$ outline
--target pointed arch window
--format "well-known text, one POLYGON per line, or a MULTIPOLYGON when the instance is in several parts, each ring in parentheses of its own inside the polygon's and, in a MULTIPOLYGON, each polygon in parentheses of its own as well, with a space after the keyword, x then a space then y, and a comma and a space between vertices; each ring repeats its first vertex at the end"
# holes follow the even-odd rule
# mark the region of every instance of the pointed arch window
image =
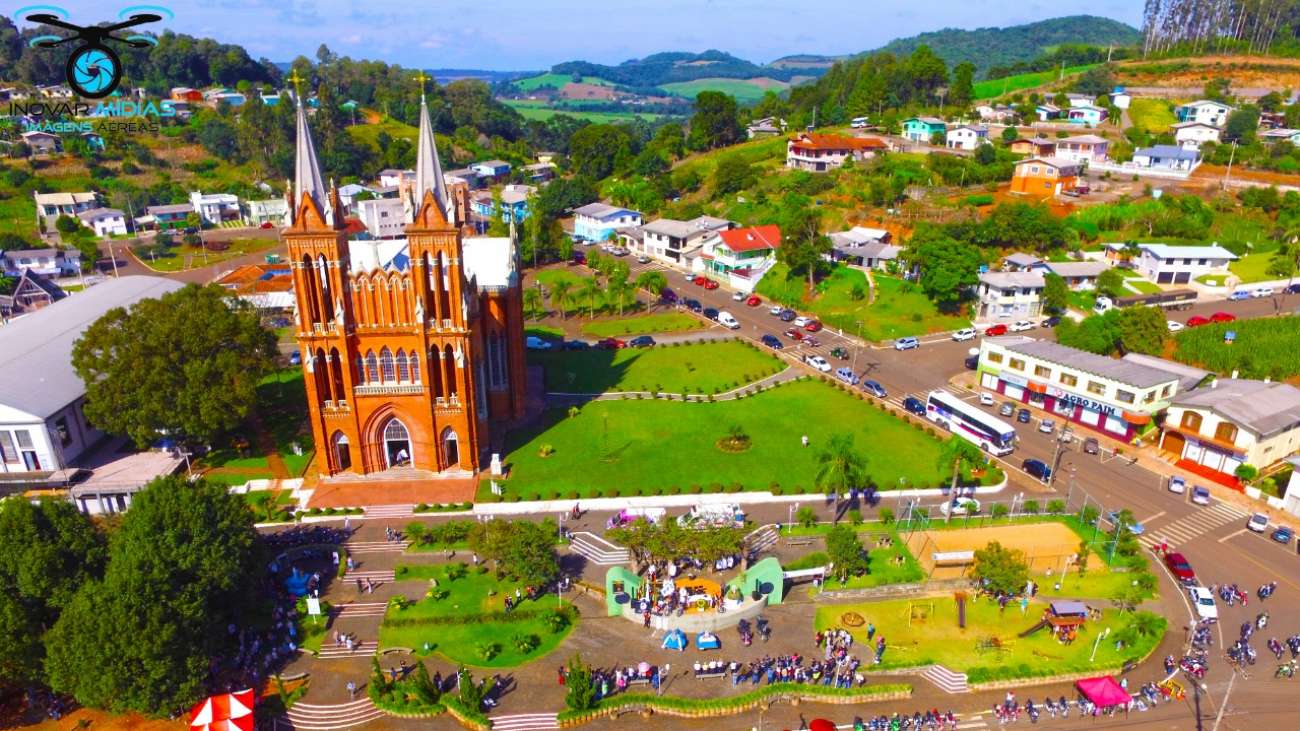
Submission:
POLYGON ((443 364, 445 371, 445 386, 448 397, 453 399, 457 397, 456 361, 451 346, 447 345, 444 349, 443 360, 443 364))
POLYGON ((401 383, 405 383, 409 381, 409 373, 407 356, 403 349, 399 349, 395 359, 396 367, 397 381, 401 383))
POLYGON ((430 385, 435 398, 445 398, 445 394, 443 386, 443 373, 439 350, 436 345, 432 348, 429 358, 429 363, 430 385))
POLYGON ((376 356, 372 349, 365 355, 366 367, 366 378, 367 382, 373 384, 379 382, 379 376, 376 356))
POLYGON ((418 354, 419 353, 413 352, 410 355, 410 359, 409 363, 410 367, 410 381, 417 384, 421 382, 420 361, 418 354))
POLYGON ((385 346, 381 351, 379 356, 380 380, 384 383, 390 383, 395 381, 394 362, 392 352, 385 346))

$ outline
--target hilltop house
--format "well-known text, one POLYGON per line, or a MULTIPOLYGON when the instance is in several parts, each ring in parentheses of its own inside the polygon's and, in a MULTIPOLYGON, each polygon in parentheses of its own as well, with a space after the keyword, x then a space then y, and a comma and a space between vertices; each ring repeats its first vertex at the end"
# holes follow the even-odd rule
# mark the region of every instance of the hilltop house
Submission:
POLYGON ((1234 108, 1220 102, 1205 100, 1201 100, 1176 107, 1175 115, 1180 122, 1199 122, 1221 128, 1225 125, 1228 117, 1234 108))
POLYGON ((378 175, 378 182, 379 186, 396 188, 404 182, 413 182, 415 178, 415 170, 402 170, 389 168, 380 171, 378 175))
POLYGON ((1124 87, 1117 87, 1110 95, 1112 105, 1121 110, 1125 110, 1130 107, 1132 99, 1132 95, 1127 92, 1124 87))
POLYGON ((1035 157, 1019 161, 1015 165, 1010 188, 1011 193, 1037 196, 1042 197, 1059 195, 1070 192, 1079 187, 1079 177, 1082 165, 1075 161, 1057 157, 1035 157))
POLYGON ((175 87, 170 90, 170 97, 172 101, 192 103, 201 103, 205 99, 201 91, 188 87, 175 87))
POLYGON ((785 120, 773 117, 765 117, 760 119, 754 120, 747 126, 746 132, 749 139, 753 139, 759 137, 769 137, 778 135, 784 132, 786 125, 785 120))
POLYGON ((975 111, 983 122, 989 122, 1003 124, 1014 122, 1018 115, 1013 108, 1002 104, 992 105, 986 104, 982 104, 975 107, 975 111))
POLYGON ((1110 263, 1104 260, 1099 261, 1071 261, 1063 262, 1041 261, 1031 266, 1030 270, 1052 273, 1063 278, 1071 290, 1092 290, 1100 274, 1110 267, 1110 263))
POLYGON ((705 216, 701 216, 688 221, 660 219, 647 223, 636 229, 639 244, 632 246, 647 256, 670 264, 685 264, 688 258, 702 250, 707 242, 717 238, 719 232, 730 229, 734 224, 729 220, 705 216))
POLYGON ((128 231, 126 215, 123 211, 117 209, 100 207, 78 213, 77 216, 83 225, 94 231, 97 237, 104 238, 115 235, 125 235, 128 231))
POLYGON ((927 116, 923 117, 914 117, 904 120, 902 124, 902 136, 910 141, 929 144, 935 135, 942 135, 946 133, 946 122, 936 117, 927 116))
POLYGON ((874 137, 853 137, 805 132, 788 141, 786 167, 816 172, 822 172, 841 167, 848 159, 859 160, 868 159, 887 149, 887 144, 881 139, 874 137))
POLYGON ((1056 153, 1057 157, 1085 164, 1093 162, 1105 162, 1108 158, 1109 141, 1102 137, 1090 134, 1072 136, 1057 140, 1056 153))
POLYGON ((497 182, 509 175, 511 168, 511 164, 502 160, 493 159, 472 164, 469 168, 481 178, 492 181, 497 182))
POLYGON ((732 288, 745 292, 751 292, 759 280, 776 261, 776 251, 781 245, 781 230, 776 224, 721 230, 717 237, 706 240, 700 259, 706 272, 727 277, 732 288))
POLYGON ((272 199, 248 201, 245 204, 247 209, 246 214, 246 219, 251 226, 260 226, 268 222, 275 226, 287 226, 289 222, 288 215, 289 211, 288 202, 283 198, 272 198, 272 199))
POLYGON ((29 269, 24 269, 8 295, 0 295, 0 318, 7 319, 30 313, 65 297, 66 293, 50 279, 29 269))
POLYGON ((1067 113, 1067 118, 1071 123, 1087 124, 1091 126, 1099 125, 1107 119, 1108 113, 1106 109, 1090 104, 1072 106, 1067 113))
POLYGON ((988 142, 988 127, 981 125, 960 125, 947 130, 945 140, 947 147, 951 149, 974 150, 980 145, 988 142))
POLYGON ((1279 142, 1284 141, 1289 142, 1293 145, 1300 146, 1300 130, 1281 128, 1276 128, 1262 132, 1258 135, 1261 140, 1268 142, 1279 142))
POLYGON ((543 183, 552 179, 556 176, 556 167, 554 163, 550 162, 539 162, 523 166, 524 175, 530 183, 539 184, 543 183))
POLYGON ((16 277, 29 270, 37 274, 50 277, 73 276, 80 272, 81 258, 79 251, 72 249, 45 248, 39 249, 12 250, 3 253, 3 273, 8 276, 16 277))
POLYGON ((595 242, 603 241, 615 237, 619 230, 642 225, 642 215, 637 211, 596 202, 585 205, 575 209, 573 236, 576 240, 583 240, 595 242))
POLYGON ((1035 112, 1039 120, 1044 122, 1059 119, 1062 115, 1062 110, 1054 104, 1046 103, 1042 103, 1035 106, 1035 112))
POLYGON ((896 261, 900 248, 891 244, 891 234, 883 229, 856 226, 846 231, 829 233, 833 248, 826 258, 853 266, 883 270, 887 269, 890 263, 896 261))
POLYGON ((53 154, 61 150, 62 146, 59 136, 43 131, 34 130, 21 133, 20 137, 22 141, 27 144, 32 154, 39 155, 53 154))
POLYGON ((1195 169, 1200 163, 1199 151, 1171 145, 1155 145, 1151 147, 1138 149, 1134 153, 1132 161, 1135 166, 1151 170, 1174 172, 1189 172, 1195 169))
POLYGON ((64 215, 73 216, 100 206, 98 195, 93 192, 66 192, 64 193, 33 193, 38 225, 42 220, 48 229, 52 229, 58 217, 64 215))
POLYGON ((1028 138, 1021 137, 1009 143, 1008 150, 1016 154, 1022 154, 1037 157, 1051 157, 1055 155, 1057 144, 1056 139, 1042 137, 1028 138))
MULTIPOLYGON (((1217 127, 1200 122, 1193 121, 1179 123, 1172 125, 1177 144, 1184 149, 1199 150, 1200 146, 1207 142, 1219 143, 1221 130, 1217 127)), ((1261 137, 1265 136, 1269 133, 1264 133, 1261 137)))
POLYGON ((195 212, 199 214, 201 221, 206 225, 219 225, 228 221, 236 221, 240 219, 241 213, 239 199, 236 195, 223 193, 205 194, 195 191, 190 194, 191 204, 195 212))
MULTIPOLYGON (((514 184, 504 186, 500 194, 502 209, 501 220, 506 223, 520 223, 525 220, 528 214, 528 199, 537 191, 534 186, 514 184)), ((471 199, 471 211, 483 219, 492 220, 498 217, 494 195, 488 191, 478 191, 471 199)))

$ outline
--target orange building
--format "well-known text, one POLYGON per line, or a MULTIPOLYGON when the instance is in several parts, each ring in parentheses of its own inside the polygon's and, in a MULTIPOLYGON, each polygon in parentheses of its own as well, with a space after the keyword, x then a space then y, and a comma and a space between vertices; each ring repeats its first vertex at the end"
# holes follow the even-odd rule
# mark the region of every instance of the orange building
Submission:
POLYGON ((312 428, 322 477, 348 473, 367 475, 399 467, 418 476, 476 473, 486 461, 490 433, 523 415, 525 376, 522 305, 515 246, 509 237, 465 237, 461 207, 452 198, 443 179, 426 106, 421 102, 416 182, 408 197, 408 221, 405 239, 350 240, 343 208, 336 189, 324 187, 302 104, 297 109, 297 153, 291 225, 282 231, 292 266, 298 319, 297 338, 301 350, 312 428))
POLYGON ((1082 165, 1074 161, 1056 157, 1034 157, 1016 162, 1010 188, 1010 192, 1041 197, 1049 197, 1068 192, 1077 187, 1082 165))

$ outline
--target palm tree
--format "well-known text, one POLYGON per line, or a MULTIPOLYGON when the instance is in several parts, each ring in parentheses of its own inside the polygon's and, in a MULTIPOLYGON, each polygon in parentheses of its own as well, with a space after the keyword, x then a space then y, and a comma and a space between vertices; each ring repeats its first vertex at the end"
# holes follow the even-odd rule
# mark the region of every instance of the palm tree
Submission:
POLYGON ((589 318, 594 317, 595 297, 603 291, 595 277, 585 280, 577 295, 579 299, 586 299, 589 306, 589 318))
POLYGON ((567 319, 567 314, 566 310, 567 306, 571 302, 570 298, 570 294, 573 288, 573 284, 570 280, 561 280, 557 281, 552 285, 550 298, 551 306, 560 312, 563 319, 567 319))
POLYGON ((535 288, 526 288, 523 293, 523 306, 530 319, 539 319, 544 315, 542 297, 540 291, 535 288))
POLYGON ((645 271, 638 276, 635 283, 637 287, 658 296, 667 285, 667 279, 660 271, 645 271))
MULTIPOLYGON (((952 473, 949 495, 949 500, 953 499, 957 489, 960 475, 960 469, 963 464, 976 464, 984 461, 983 453, 971 443, 962 438, 954 436, 945 443, 939 456, 938 463, 940 469, 951 469, 952 473)), ((951 503, 945 515, 945 522, 949 521, 953 511, 951 503)))
POLYGON ((834 522, 838 522, 839 494, 865 486, 866 459, 854 449, 853 434, 841 433, 830 436, 826 449, 818 455, 819 467, 815 477, 815 484, 822 492, 833 491, 835 498, 835 507, 834 522))

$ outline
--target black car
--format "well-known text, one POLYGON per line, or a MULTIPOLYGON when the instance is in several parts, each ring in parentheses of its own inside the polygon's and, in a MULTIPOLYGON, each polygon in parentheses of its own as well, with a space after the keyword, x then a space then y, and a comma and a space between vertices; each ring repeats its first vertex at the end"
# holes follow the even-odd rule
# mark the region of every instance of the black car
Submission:
POLYGON ((830 352, 830 356, 843 360, 849 359, 850 354, 847 348, 841 347, 835 347, 830 352))
POLYGON ((701 312, 702 308, 702 304, 697 300, 693 299, 686 299, 684 302, 684 306, 692 312, 701 312))
POLYGON ((666 287, 661 290, 661 300, 666 303, 675 303, 679 300, 677 294, 670 288, 666 287))
POLYGON ((1292 284, 1285 288, 1284 292, 1287 294, 1300 294, 1300 283, 1295 283, 1297 284, 1292 284))
POLYGON ((761 338, 761 342, 765 345, 775 350, 779 350, 783 348, 783 344, 780 339, 773 335, 769 334, 764 334, 761 338))
POLYGON ((702 312, 703 316, 712 321, 717 321, 719 315, 719 311, 715 308, 704 308, 702 312))
POLYGON ((1046 482, 1051 478, 1052 469, 1042 460, 1030 458, 1023 461, 1022 468, 1025 472, 1041 481, 1046 482))
POLYGON ((563 349, 572 351, 587 350, 591 349, 591 344, 585 341, 577 340, 570 340, 563 343, 563 349))
POLYGON ((780 319, 784 322, 791 322, 798 317, 797 313, 791 309, 786 309, 781 312, 780 319))
POLYGON ((1048 328, 1053 328, 1058 325, 1061 321, 1061 316, 1052 316, 1047 318, 1041 322, 1041 327, 1048 328))
POLYGON ((631 347, 647 347, 655 345, 655 340, 649 334, 635 337, 628 341, 628 345, 631 347))
POLYGON ((979 355, 972 355, 967 357, 966 356, 964 363, 966 368, 970 370, 974 370, 978 367, 979 355))
POLYGON ((1022 408, 1017 414, 1017 421, 1020 423, 1029 423, 1031 419, 1031 414, 1029 410, 1022 408))
POLYGON ((922 416, 926 415, 926 406, 925 402, 918 398, 913 396, 908 396, 903 403, 904 408, 915 415, 922 416))

